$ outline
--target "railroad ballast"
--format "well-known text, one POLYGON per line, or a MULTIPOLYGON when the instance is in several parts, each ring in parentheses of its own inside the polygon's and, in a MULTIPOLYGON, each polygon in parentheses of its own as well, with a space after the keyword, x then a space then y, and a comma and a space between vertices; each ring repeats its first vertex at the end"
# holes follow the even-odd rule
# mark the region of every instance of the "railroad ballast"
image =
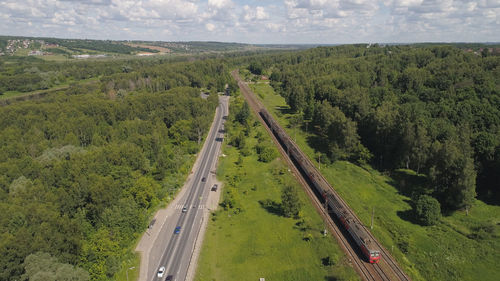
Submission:
POLYGON ((327 203, 329 211, 333 212, 337 218, 339 220, 361 250, 366 259, 371 263, 377 263, 380 258, 380 253, 375 243, 370 238, 364 226, 347 211, 347 207, 343 201, 336 195, 327 183, 318 176, 315 167, 308 161, 295 144, 281 127, 264 108, 260 108, 260 114, 278 140, 284 147, 288 154, 297 165, 299 169, 308 179, 313 187, 316 194, 327 203))

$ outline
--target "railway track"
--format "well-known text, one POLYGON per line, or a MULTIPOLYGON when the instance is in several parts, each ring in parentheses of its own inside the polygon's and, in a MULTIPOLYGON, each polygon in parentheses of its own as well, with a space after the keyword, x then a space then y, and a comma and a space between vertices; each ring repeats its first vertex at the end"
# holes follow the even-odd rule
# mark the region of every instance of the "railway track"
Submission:
MULTIPOLYGON (((238 76, 238 70, 234 70, 231 74, 238 84, 242 93, 250 107, 269 133, 276 144, 283 157, 287 162, 293 173, 299 181, 316 209, 323 219, 330 232, 331 231, 341 247, 348 257, 351 264, 363 280, 372 281, 381 281, 399 280, 410 281, 411 279, 401 270, 399 266, 388 252, 363 225, 372 240, 376 243, 380 250, 381 258, 380 262, 375 264, 371 264, 364 261, 358 247, 354 242, 349 234, 345 230, 335 216, 328 212, 328 208, 325 208, 311 188, 308 181, 298 169, 285 150, 259 113, 260 109, 264 107, 246 83, 238 76)), ((327 180, 317 170, 315 175, 331 187, 327 180)), ((348 212, 359 221, 359 219, 350 208, 347 208, 348 212)), ((342 202, 347 206, 346 202, 331 188, 342 202)), ((308 157, 304 155, 305 160, 310 162, 308 157)))

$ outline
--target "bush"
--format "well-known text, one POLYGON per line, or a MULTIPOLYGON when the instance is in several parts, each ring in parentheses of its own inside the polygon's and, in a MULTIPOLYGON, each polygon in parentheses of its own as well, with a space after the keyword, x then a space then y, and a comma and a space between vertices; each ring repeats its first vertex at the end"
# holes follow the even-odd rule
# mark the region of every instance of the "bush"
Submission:
POLYGON ((252 153, 251 149, 247 148, 249 147, 245 147, 240 150, 241 155, 246 157, 251 155, 252 153))
POLYGON ((250 110, 247 102, 245 101, 242 105, 239 111, 237 112, 235 116, 235 120, 239 122, 241 125, 246 124, 248 119, 250 116, 250 110))
POLYGON ((330 256, 326 256, 328 257, 322 258, 322 262, 323 266, 331 266, 335 265, 335 261, 330 256))
POLYGON ((298 196, 298 194, 297 190, 293 186, 287 185, 282 189, 281 200, 282 198, 281 206, 283 214, 286 217, 296 217, 299 213, 301 209, 302 205, 302 204, 298 196))
POLYGON ((313 237, 311 233, 308 233, 304 235, 303 238, 304 241, 309 242, 313 239, 313 237))
POLYGON ((277 150, 273 147, 265 145, 257 145, 256 148, 258 155, 258 160, 262 162, 268 163, 275 159, 278 155, 278 154, 277 150))
POLYGON ((439 220, 441 215, 440 204, 436 199, 430 196, 426 195, 421 195, 417 200, 415 207, 416 217, 422 225, 435 225, 439 220))

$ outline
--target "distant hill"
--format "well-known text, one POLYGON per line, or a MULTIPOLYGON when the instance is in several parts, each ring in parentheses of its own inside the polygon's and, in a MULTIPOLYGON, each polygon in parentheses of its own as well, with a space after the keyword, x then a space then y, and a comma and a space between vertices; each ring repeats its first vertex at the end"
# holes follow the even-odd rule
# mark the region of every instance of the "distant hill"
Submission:
POLYGON ((160 51, 141 47, 133 47, 118 41, 100 40, 65 39, 51 38, 26 37, 0 36, 0 52, 4 55, 42 55, 50 53, 73 55, 101 53, 128 54, 135 54, 141 52, 146 52, 157 53, 160 51), (27 50, 29 52, 23 52, 23 50, 27 50), (37 51, 41 53, 36 53, 37 51))
POLYGON ((53 56, 61 58, 95 58, 109 56, 131 55, 146 56, 161 54, 192 54, 247 51, 278 49, 301 49, 310 47, 312 45, 257 45, 238 43, 208 42, 197 41, 183 42, 147 41, 126 41, 101 40, 79 39, 69 39, 38 37, 0 36, 0 56, 7 56, 11 55, 22 56, 53 56))
POLYGON ((182 42, 170 42, 157 41, 153 42, 144 42, 144 44, 148 44, 152 46, 159 46, 167 48, 174 52, 185 53, 215 52, 235 51, 239 51, 248 50, 254 48, 253 45, 238 43, 209 42, 196 41, 182 42))

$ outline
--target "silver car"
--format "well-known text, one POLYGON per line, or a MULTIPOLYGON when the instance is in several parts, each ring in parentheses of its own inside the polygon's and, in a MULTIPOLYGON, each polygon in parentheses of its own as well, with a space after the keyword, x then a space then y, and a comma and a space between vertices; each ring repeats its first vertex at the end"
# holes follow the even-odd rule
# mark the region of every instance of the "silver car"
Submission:
POLYGON ((164 275, 165 271, 165 267, 163 266, 159 268, 157 275, 158 278, 162 278, 164 275))

